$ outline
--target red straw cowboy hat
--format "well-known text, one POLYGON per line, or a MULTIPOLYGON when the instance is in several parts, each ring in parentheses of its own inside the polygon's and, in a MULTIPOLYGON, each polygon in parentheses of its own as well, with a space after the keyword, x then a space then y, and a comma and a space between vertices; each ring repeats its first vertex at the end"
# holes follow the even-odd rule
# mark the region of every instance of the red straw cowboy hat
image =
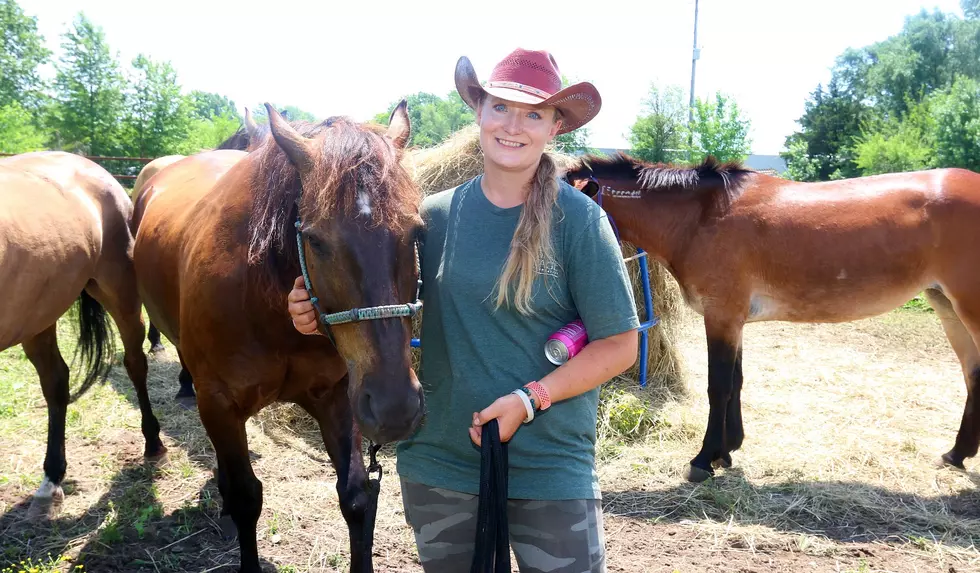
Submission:
POLYGON ((546 51, 531 51, 517 48, 496 65, 485 85, 481 85, 469 59, 464 56, 458 60, 455 71, 455 81, 458 92, 467 105, 475 110, 484 93, 518 103, 557 107, 562 116, 562 125, 558 133, 567 133, 584 125, 596 116, 601 106, 601 99, 595 87, 590 82, 582 82, 562 89, 560 72, 553 56, 546 51))

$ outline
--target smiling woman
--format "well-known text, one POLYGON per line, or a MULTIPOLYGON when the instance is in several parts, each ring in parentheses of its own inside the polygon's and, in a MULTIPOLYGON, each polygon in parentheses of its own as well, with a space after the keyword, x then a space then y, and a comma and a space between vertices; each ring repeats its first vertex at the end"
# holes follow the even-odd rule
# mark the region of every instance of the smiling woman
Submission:
MULTIPOLYGON (((605 554, 595 455, 598 386, 630 367, 637 355, 637 315, 621 251, 610 224, 600 207, 557 177, 554 161, 543 149, 558 134, 576 129, 596 117, 602 101, 592 84, 581 83, 562 89, 558 67, 550 53, 517 49, 496 66, 486 86, 480 84, 467 57, 459 59, 454 80, 462 99, 475 111, 483 154, 483 173, 457 187, 427 196, 422 205, 424 228, 420 251, 423 285, 421 380, 426 400, 426 419, 418 430, 398 445, 398 464, 407 521, 415 531, 420 559, 426 571, 468 571, 474 555, 479 500, 482 426, 497 419, 502 441, 509 441, 508 519, 512 528, 511 542, 521 571, 605 571, 605 554), (557 367, 548 361, 543 346, 551 334, 579 317, 587 329, 591 341, 574 358, 557 367)), ((310 335, 322 330, 301 278, 290 296, 289 309, 297 329, 310 335)))

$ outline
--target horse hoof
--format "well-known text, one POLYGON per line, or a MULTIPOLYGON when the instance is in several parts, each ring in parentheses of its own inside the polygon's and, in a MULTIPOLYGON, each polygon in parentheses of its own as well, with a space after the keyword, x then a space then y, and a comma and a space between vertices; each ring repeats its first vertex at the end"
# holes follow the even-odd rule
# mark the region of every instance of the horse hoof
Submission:
POLYGON ((196 396, 193 395, 189 396, 183 396, 179 395, 174 398, 177 405, 181 408, 185 410, 192 410, 196 409, 196 396))
POLYGON ((951 467, 962 470, 965 470, 965 466, 962 460, 960 459, 951 452, 943 454, 936 464, 940 468, 944 468, 951 467))
POLYGON ((712 477, 715 473, 711 470, 706 470, 693 465, 689 465, 685 474, 687 481, 694 483, 701 483, 712 477))
POLYGON ((712 462, 712 467, 716 469, 719 468, 727 469, 732 467, 732 459, 730 454, 724 454, 723 456, 717 459, 712 462))
POLYGON ((165 353, 166 349, 164 345, 160 343, 152 345, 150 349, 150 353, 155 355, 165 353))
POLYGON ((41 522, 53 519, 60 513, 63 504, 64 494, 61 487, 57 486, 52 492, 51 497, 34 497, 28 510, 27 519, 33 522, 41 522))
POLYGON ((237 527, 230 515, 224 515, 219 518, 218 524, 221 531, 221 536, 224 541, 232 541, 238 536, 237 527))
POLYGON ((144 453, 144 460, 148 463, 156 465, 161 465, 167 461, 168 457, 168 451, 166 447, 161 444, 153 453, 144 453))

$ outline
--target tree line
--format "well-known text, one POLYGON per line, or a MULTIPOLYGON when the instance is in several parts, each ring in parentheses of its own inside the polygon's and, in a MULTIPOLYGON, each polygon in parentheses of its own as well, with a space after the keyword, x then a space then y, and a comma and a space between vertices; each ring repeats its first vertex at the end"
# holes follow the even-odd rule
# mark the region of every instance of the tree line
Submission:
MULTIPOLYGON (((0 0, 0 48, 0 145, 0 152, 17 153, 42 149, 60 149, 91 155, 155 157, 170 154, 188 154, 215 147, 239 128, 243 122, 234 101, 223 95, 196 90, 184 92, 171 64, 141 53, 125 66, 112 51, 103 29, 80 12, 61 37, 61 53, 56 62, 38 31, 36 18, 27 16, 15 0, 0 0), (50 81, 43 80, 38 69, 53 62, 56 76, 50 81)), ((715 101, 698 101, 692 129, 679 112, 687 109, 678 98, 671 99, 670 121, 663 121, 664 110, 655 107, 645 110, 631 129, 636 155, 653 161, 687 159, 708 153, 736 159, 748 154, 748 122, 742 119, 734 103, 720 94, 715 101), (660 150, 685 149, 684 154, 660 150)), ((433 147, 474 120, 474 115, 454 90, 444 96, 423 92, 407 95, 413 130, 411 144, 418 147, 433 147)), ((566 153, 596 152, 590 145, 591 132, 587 127, 556 137, 555 150, 566 153)), ((315 115, 294 106, 278 106, 290 119, 316 121, 315 115)), ((263 106, 254 106, 256 121, 265 121, 263 106)), ((374 120, 385 123, 394 103, 374 120)), ((563 76, 565 86, 573 82, 563 76)))
POLYGON ((804 114, 798 120, 800 129, 786 139, 784 156, 791 178, 810 181, 839 179, 865 175, 943 167, 961 167, 980 172, 980 0, 961 0, 964 18, 938 11, 920 13, 907 18, 900 33, 865 47, 848 49, 836 59, 829 84, 817 86, 806 101, 804 114))

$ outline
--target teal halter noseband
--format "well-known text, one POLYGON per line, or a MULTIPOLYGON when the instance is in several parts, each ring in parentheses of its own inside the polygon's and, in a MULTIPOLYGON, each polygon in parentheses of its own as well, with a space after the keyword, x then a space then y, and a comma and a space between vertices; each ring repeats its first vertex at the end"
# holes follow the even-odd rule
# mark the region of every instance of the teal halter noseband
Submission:
MULTIPOLYGON (((311 300, 320 322, 324 325, 328 339, 335 342, 328 326, 353 322, 393 318, 414 317, 422 307, 422 301, 418 299, 418 290, 416 294, 416 301, 411 303, 379 306, 364 308, 355 308, 343 311, 327 314, 321 311, 318 297, 314 296, 305 257, 302 239, 302 225, 297 203, 297 217, 294 224, 296 228, 296 238, 300 264, 306 290, 311 293, 311 300)), ((416 242, 416 265, 418 269, 418 246, 416 242)))

